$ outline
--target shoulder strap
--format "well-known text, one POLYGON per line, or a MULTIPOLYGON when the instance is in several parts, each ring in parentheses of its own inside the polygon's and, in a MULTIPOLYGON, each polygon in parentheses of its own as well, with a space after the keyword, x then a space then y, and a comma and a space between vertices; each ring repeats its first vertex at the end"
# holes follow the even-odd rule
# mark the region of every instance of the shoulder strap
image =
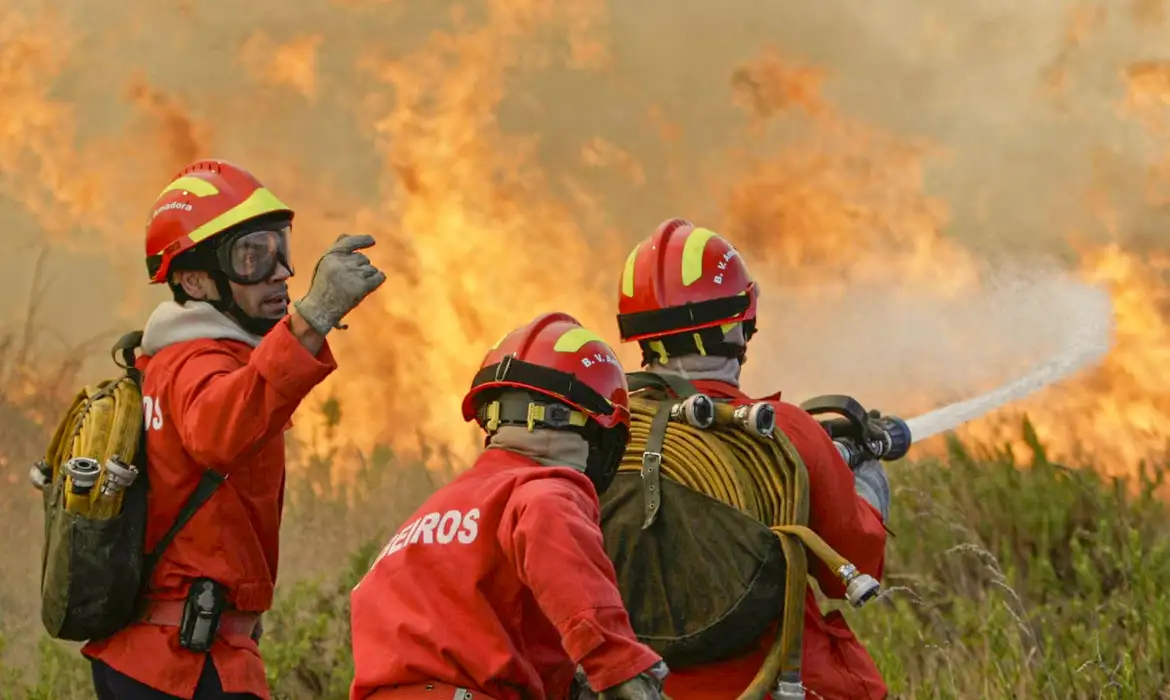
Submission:
POLYGON ((657 518, 661 507, 660 474, 663 458, 662 452, 665 440, 667 426, 670 416, 671 407, 675 402, 671 400, 658 401, 655 413, 643 451, 641 475, 644 491, 644 520, 641 528, 645 530, 652 526, 657 518))
MULTIPOLYGON (((202 475, 195 489, 183 505, 175 521, 153 549, 145 558, 141 580, 144 585, 148 583, 162 555, 180 531, 210 498, 227 477, 208 468, 202 475)), ((140 347, 144 332, 136 330, 123 335, 112 347, 112 356, 115 364, 123 368, 126 373, 141 389, 143 380, 142 373, 135 365, 135 350, 140 347)), ((139 455, 146 456, 146 430, 140 434, 139 455)))
POLYGON ((145 558, 142 581, 148 583, 163 553, 180 531, 191 519, 201 506, 205 504, 227 477, 208 468, 203 474, 194 491, 188 498, 182 507, 175 521, 150 553, 145 558))
POLYGON ((141 388, 142 374, 135 365, 135 350, 140 347, 143 337, 143 331, 137 330, 123 335, 114 345, 111 351, 111 355, 115 364, 122 368, 141 388))
POLYGON ((647 388, 668 388, 680 398, 687 398, 699 392, 689 381, 672 374, 662 374, 646 371, 627 373, 628 386, 631 392, 647 388))

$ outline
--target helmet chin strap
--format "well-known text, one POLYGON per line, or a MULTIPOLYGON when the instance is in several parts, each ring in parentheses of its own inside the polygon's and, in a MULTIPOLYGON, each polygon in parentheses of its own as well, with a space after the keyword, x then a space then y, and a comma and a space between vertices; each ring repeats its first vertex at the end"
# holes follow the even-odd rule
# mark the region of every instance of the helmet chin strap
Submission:
POLYGON ((250 334, 263 337, 269 333, 282 319, 261 318, 248 315, 236 302, 230 283, 226 275, 220 271, 213 271, 209 273, 216 286, 219 296, 219 300, 207 300, 213 307, 236 322, 241 328, 250 334))

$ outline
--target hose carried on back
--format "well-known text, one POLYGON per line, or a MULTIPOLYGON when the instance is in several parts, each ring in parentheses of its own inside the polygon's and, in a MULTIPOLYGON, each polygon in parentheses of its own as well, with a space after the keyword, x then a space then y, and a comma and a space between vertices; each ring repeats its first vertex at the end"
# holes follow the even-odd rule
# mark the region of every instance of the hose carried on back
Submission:
POLYGON ((878 583, 860 572, 808 527, 808 473, 801 457, 787 437, 772 428, 773 408, 765 403, 735 408, 693 392, 686 399, 669 399, 640 392, 631 396, 631 439, 618 472, 640 472, 646 489, 646 529, 652 524, 661 505, 658 474, 738 510, 769 528, 778 537, 786 564, 781 629, 754 680, 740 696, 740 700, 761 700, 771 691, 778 698, 803 696, 800 674, 805 593, 808 573, 806 546, 845 582, 851 604, 858 606, 877 595, 878 583))
POLYGON ((141 392, 137 384, 128 375, 84 387, 75 398, 54 434, 44 458, 30 470, 30 480, 39 490, 60 482, 64 496, 66 512, 98 520, 108 520, 120 514, 124 489, 138 476, 138 469, 132 465, 137 456, 144 421, 141 392))

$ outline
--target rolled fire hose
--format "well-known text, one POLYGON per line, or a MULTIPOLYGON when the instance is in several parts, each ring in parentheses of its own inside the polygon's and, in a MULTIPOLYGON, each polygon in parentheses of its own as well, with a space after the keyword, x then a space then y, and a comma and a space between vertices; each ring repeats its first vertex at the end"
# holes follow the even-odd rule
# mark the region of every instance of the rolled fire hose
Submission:
POLYGON ((128 464, 136 458, 143 423, 142 400, 137 385, 127 377, 86 387, 75 397, 74 402, 52 438, 44 459, 30 469, 30 479, 35 487, 43 489, 62 480, 66 512, 96 520, 111 519, 120 513, 124 490, 137 476, 137 469, 128 464))
MULTIPOLYGON (((777 431, 761 438, 745 430, 704 430, 677 419, 669 421, 662 449, 661 475, 737 509, 769 527, 778 536, 788 565, 785 587, 785 607, 780 631, 755 678, 738 700, 761 700, 775 689, 788 657, 794 653, 798 663, 803 625, 804 598, 808 574, 807 559, 793 538, 801 541, 854 591, 853 583, 861 583, 855 568, 802 522, 807 522, 808 474, 789 439, 777 431)), ((631 440, 619 471, 642 471, 641 455, 649 439, 655 416, 659 410, 668 410, 667 404, 631 396, 631 440)), ((732 420, 731 407, 725 404, 715 404, 715 428, 732 420)))

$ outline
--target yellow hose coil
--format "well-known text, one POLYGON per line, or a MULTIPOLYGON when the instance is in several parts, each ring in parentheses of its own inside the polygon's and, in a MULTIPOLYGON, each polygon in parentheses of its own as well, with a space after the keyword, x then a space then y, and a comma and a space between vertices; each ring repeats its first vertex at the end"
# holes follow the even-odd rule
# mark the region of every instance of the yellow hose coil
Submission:
MULTIPOLYGON (((671 420, 667 425, 662 451, 661 476, 734 507, 769 527, 779 539, 787 565, 784 612, 781 631, 755 678, 739 700, 760 700, 773 690, 782 672, 800 673, 805 591, 809 572, 805 546, 835 572, 850 564, 808 527, 808 474, 802 459, 786 436, 776 430, 769 438, 758 437, 729 422, 725 404, 717 404, 716 424, 704 429, 671 420)), ((636 394, 631 397, 631 439, 618 471, 641 472, 642 457, 659 403, 636 394)))
POLYGON ((54 435, 46 452, 45 462, 51 470, 52 485, 61 484, 67 512, 95 519, 108 519, 120 513, 123 489, 111 495, 102 495, 102 487, 109 477, 105 464, 112 456, 132 465, 136 459, 143 423, 142 398, 138 385, 127 376, 87 386, 78 393, 54 435), (94 459, 101 467, 97 481, 87 495, 72 494, 72 483, 65 467, 69 460, 78 457, 94 459))

